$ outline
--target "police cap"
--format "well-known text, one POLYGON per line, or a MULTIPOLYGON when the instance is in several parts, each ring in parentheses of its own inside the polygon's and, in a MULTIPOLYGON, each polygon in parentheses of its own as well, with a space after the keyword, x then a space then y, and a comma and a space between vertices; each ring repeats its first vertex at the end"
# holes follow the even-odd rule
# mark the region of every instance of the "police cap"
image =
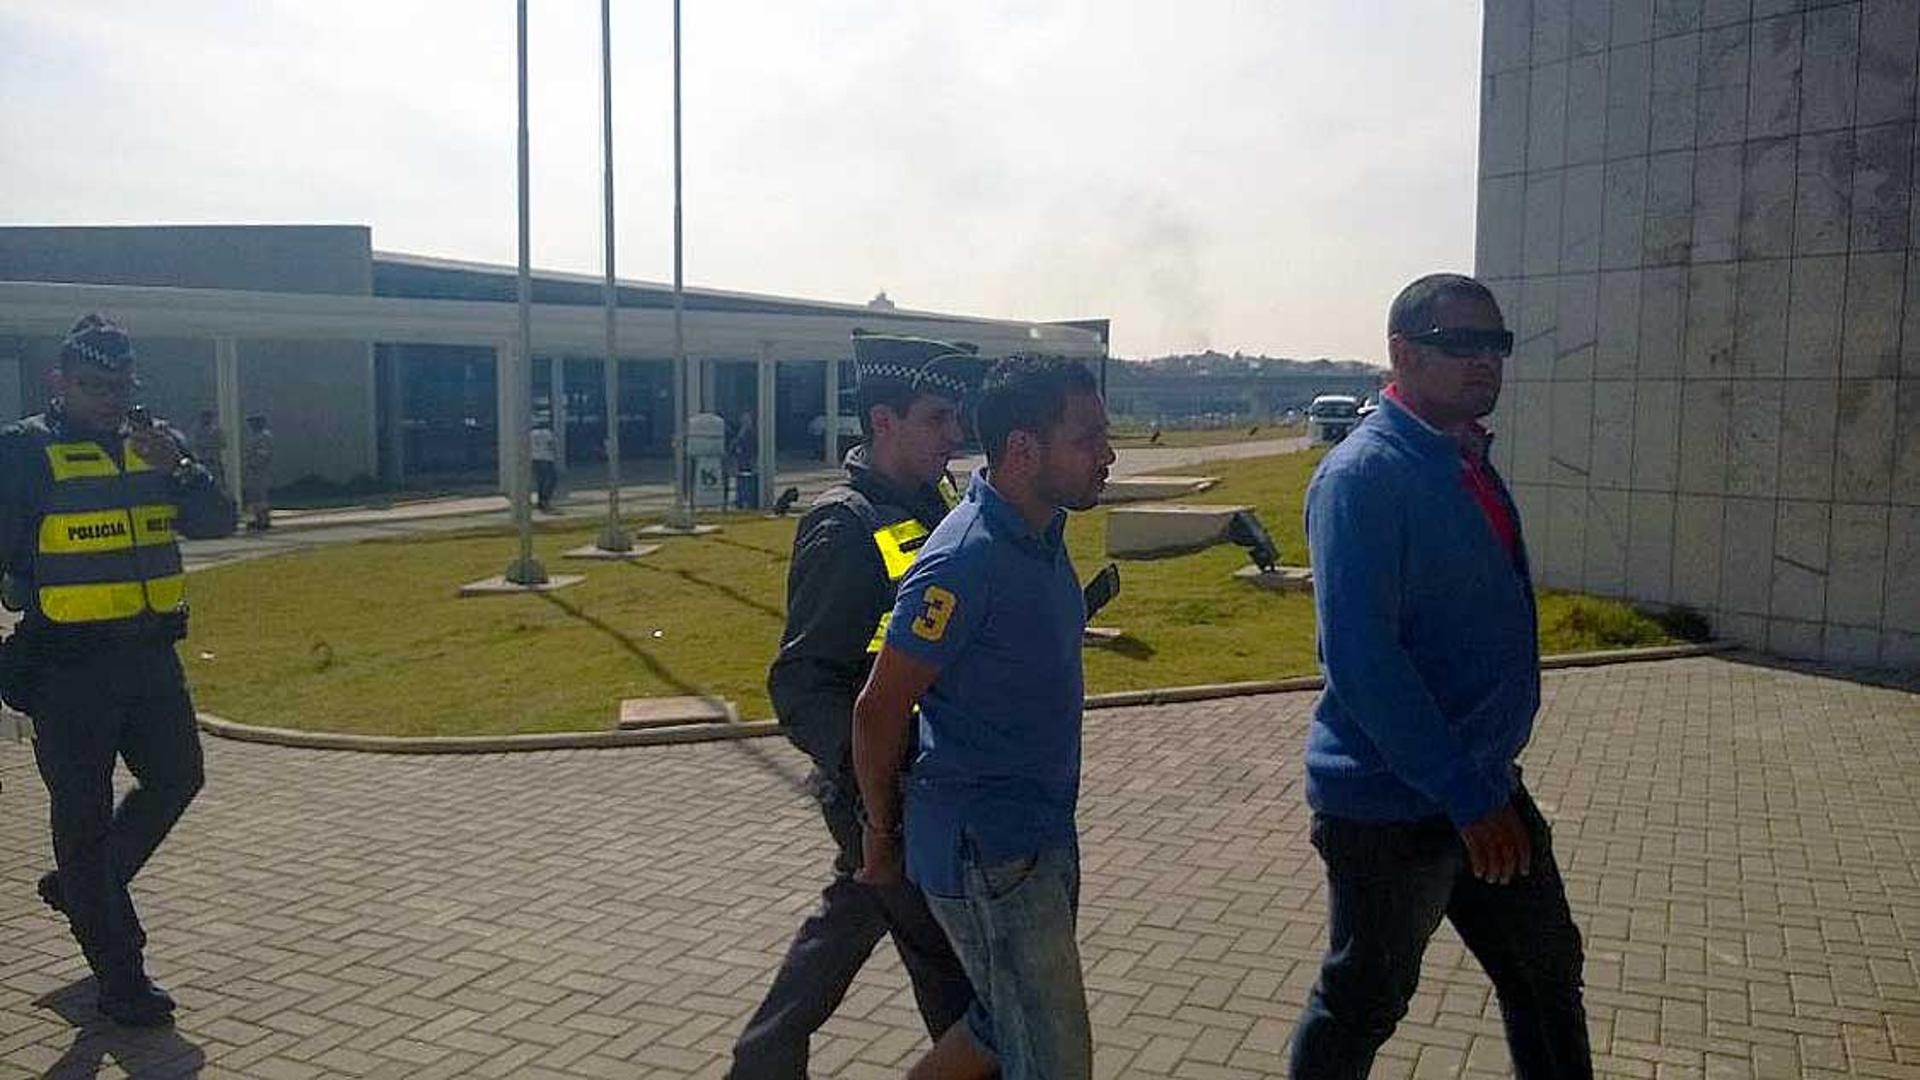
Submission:
POLYGON ((60 345, 60 364, 63 369, 79 363, 91 364, 110 372, 125 372, 133 366, 135 355, 130 338, 120 326, 98 313, 90 313, 78 320, 60 345))
POLYGON ((905 385, 918 392, 935 393, 958 400, 978 388, 985 374, 987 362, 978 356, 978 345, 961 342, 947 342, 915 337, 870 333, 856 329, 852 336, 857 381, 862 384, 883 381, 905 385))

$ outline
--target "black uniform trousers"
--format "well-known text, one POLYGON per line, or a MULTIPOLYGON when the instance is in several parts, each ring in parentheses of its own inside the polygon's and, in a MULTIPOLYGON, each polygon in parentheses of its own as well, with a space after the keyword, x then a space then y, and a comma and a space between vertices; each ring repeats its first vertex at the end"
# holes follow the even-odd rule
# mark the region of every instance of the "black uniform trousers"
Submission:
POLYGON ((110 977, 139 964, 146 938, 129 894, 129 885, 203 785, 203 756, 182 668, 170 642, 128 642, 108 646, 82 656, 51 658, 39 663, 30 700, 37 763, 50 797, 51 830, 61 892, 73 933, 96 974, 110 977), (115 808, 113 781, 116 759, 123 757, 136 784, 115 808))
POLYGON ((817 769, 810 781, 838 849, 832 882, 823 890, 820 908, 801 925, 763 1002, 736 1044, 730 1077, 736 1080, 787 1080, 806 1077, 810 1036, 835 1012, 855 976, 882 937, 891 932, 929 1035, 936 1038, 965 1014, 974 996, 961 964, 918 888, 908 882, 886 887, 866 886, 852 878, 863 862, 858 792, 852 776, 830 777, 817 769))

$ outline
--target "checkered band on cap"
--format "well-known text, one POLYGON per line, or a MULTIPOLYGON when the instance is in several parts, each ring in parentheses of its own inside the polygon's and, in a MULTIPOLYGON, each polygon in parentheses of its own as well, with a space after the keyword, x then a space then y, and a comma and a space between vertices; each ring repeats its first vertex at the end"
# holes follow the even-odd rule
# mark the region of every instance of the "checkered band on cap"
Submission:
POLYGON ((958 398, 977 388, 981 366, 975 346, 920 338, 857 332, 853 336, 856 376, 860 381, 881 380, 901 383, 919 390, 927 390, 958 398))
MULTIPOLYGON (((943 391, 955 397, 962 397, 971 389, 964 380, 954 375, 927 368, 888 363, 858 366, 857 372, 860 379, 887 379, 899 381, 920 388, 943 391)), ((929 362, 929 366, 941 359, 954 358, 972 361, 972 355, 963 353, 951 353, 929 362)))
POLYGON ((122 328, 103 316, 95 313, 81 317, 61 344, 61 360, 78 359, 112 371, 124 370, 133 364, 135 356, 130 338, 122 328))

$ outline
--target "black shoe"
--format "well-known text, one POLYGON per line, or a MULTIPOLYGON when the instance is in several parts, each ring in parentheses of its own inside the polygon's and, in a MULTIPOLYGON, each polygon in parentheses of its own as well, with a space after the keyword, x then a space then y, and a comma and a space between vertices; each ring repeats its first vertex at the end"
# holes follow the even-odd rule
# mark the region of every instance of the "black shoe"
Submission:
POLYGON ((117 1024, 132 1027, 157 1027, 172 1023, 176 1003, 168 993, 136 967, 130 974, 100 977, 101 990, 97 1005, 100 1012, 117 1024))
POLYGON ((55 912, 64 916, 67 912, 57 871, 49 871, 40 878, 37 885, 38 895, 46 905, 55 912))

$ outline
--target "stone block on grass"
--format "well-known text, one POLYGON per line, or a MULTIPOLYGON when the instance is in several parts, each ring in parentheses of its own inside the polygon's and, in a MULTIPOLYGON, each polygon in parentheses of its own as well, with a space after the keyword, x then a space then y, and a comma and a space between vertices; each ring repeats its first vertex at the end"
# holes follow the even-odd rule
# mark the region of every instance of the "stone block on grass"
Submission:
POLYGON ((738 721, 737 707, 726 699, 701 695, 626 698, 620 702, 618 727, 623 730, 649 729, 694 724, 733 723, 738 721))
POLYGON ((1136 475, 1110 478, 1101 494, 1101 502, 1105 504, 1160 500, 1201 493, 1218 484, 1218 478, 1201 476, 1136 475))
POLYGON ((1246 505, 1207 505, 1166 503, 1125 506, 1112 510, 1108 516, 1107 549, 1109 555, 1118 558, 1150 558, 1182 554, 1204 549, 1225 540, 1230 521, 1237 512, 1252 510, 1246 505))
POLYGON ((1268 590, 1280 592, 1313 592, 1313 577, 1311 568, 1294 566, 1280 566, 1271 571, 1266 571, 1250 564, 1235 571, 1233 577, 1268 590))

